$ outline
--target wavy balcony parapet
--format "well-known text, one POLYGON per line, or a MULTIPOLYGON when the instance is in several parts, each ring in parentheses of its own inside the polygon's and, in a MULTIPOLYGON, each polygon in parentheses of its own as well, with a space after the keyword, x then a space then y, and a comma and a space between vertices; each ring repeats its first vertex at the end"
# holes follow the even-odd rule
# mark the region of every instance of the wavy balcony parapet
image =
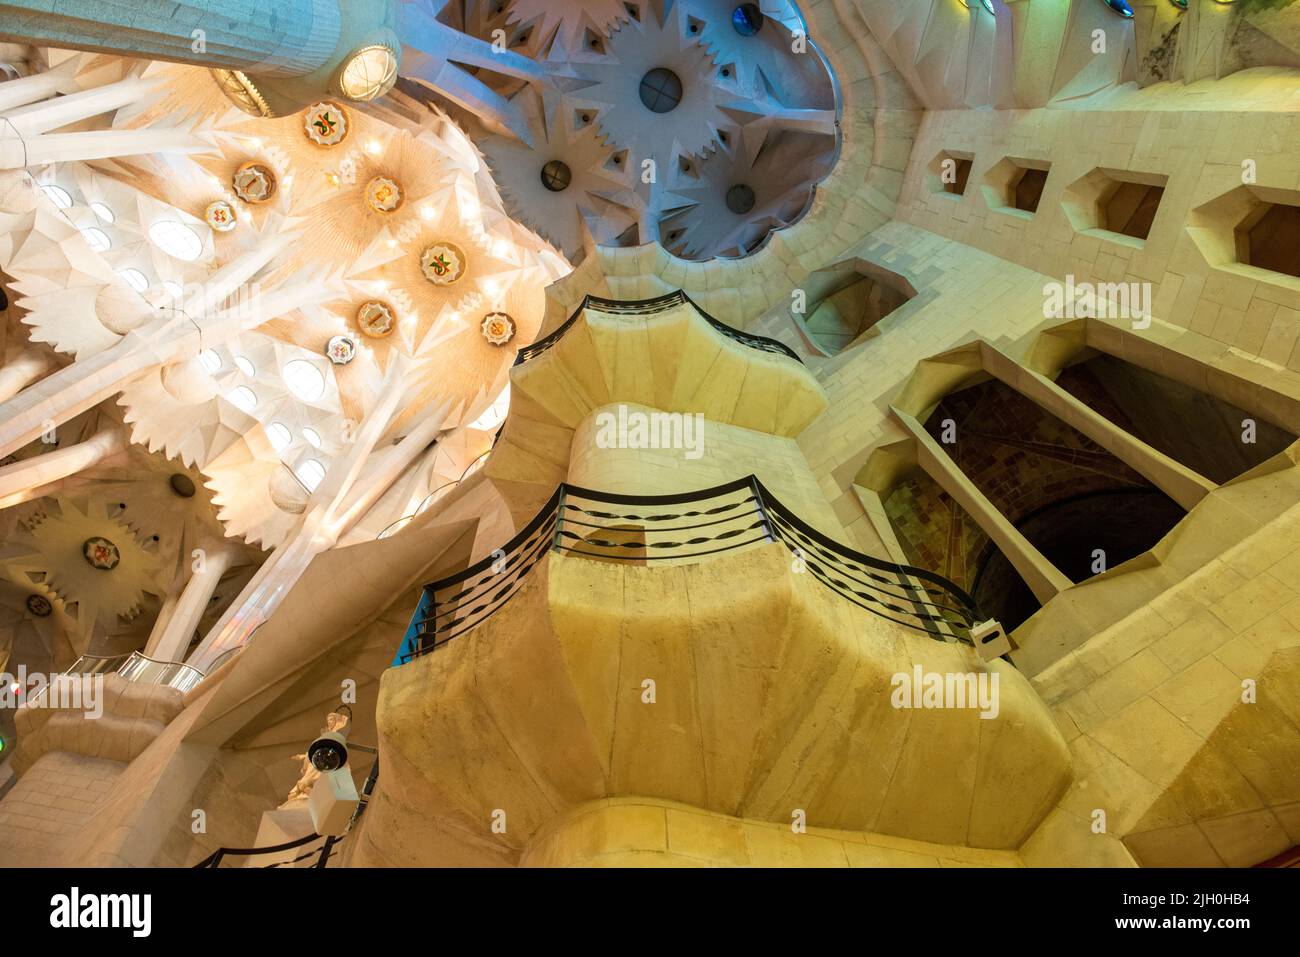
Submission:
POLYGON ((952 582, 929 571, 878 559, 850 549, 811 527, 770 492, 754 475, 722 485, 693 492, 664 495, 628 495, 594 491, 562 483, 538 513, 508 543, 463 571, 426 585, 393 664, 402 665, 476 628, 511 600, 534 568, 554 552, 605 562, 641 564, 691 564, 719 554, 769 542, 780 542, 813 577, 846 600, 878 616, 938 640, 972 644, 971 629, 982 620, 973 598, 952 582))

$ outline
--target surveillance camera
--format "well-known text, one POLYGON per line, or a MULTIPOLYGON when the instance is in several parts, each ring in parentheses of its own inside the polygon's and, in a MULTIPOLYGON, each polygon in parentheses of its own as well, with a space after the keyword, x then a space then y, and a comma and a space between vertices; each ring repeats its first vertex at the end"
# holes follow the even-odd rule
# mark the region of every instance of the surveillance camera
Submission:
POLYGON ((338 731, 325 731, 308 747, 307 754, 312 766, 321 772, 330 772, 344 767, 349 759, 346 743, 346 735, 338 731))

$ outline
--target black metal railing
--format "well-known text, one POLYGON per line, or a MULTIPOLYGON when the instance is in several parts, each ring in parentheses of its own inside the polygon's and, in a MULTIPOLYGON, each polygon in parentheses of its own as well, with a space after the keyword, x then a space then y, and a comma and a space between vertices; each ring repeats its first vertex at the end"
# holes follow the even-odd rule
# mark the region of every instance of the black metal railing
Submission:
POLYGON ((695 303, 686 292, 679 290, 665 295, 639 300, 613 300, 588 294, 569 318, 551 333, 518 351, 515 364, 522 364, 546 352, 564 336, 588 308, 604 313, 645 316, 666 312, 685 304, 689 305, 716 330, 725 336, 747 347, 774 354, 786 356, 802 363, 798 355, 785 344, 773 339, 740 331, 716 319, 695 303))
POLYGON ((561 484, 535 517, 501 549, 459 573, 427 585, 392 663, 397 666, 429 652, 483 623, 517 594, 530 571, 553 551, 600 561, 643 563, 666 561, 690 562, 728 551, 776 540, 785 545, 801 568, 858 607, 939 640, 971 643, 970 631, 981 619, 973 599, 955 584, 932 572, 875 558, 842 545, 808 525, 752 476, 697 492, 662 495, 620 495, 561 484))
MULTIPOLYGON (((228 856, 253 857, 282 852, 301 847, 322 839, 322 835, 312 833, 295 840, 272 846, 252 848, 230 848, 222 847, 195 865, 193 869, 212 869, 219 868, 223 859, 228 856)), ((315 868, 324 868, 336 845, 342 838, 324 836, 322 845, 310 849, 292 859, 261 866, 267 868, 273 868, 291 866, 312 857, 319 858, 311 866, 315 868)))

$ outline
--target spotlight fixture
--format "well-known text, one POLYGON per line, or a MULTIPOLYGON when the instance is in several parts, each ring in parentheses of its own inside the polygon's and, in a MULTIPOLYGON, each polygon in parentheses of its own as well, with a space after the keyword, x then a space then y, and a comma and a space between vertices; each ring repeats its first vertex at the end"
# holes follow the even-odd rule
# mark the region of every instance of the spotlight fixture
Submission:
POLYGON ((326 357, 333 363, 337 365, 345 365, 351 362, 356 354, 356 343, 351 338, 341 335, 336 335, 328 341, 325 351, 326 357))
POLYGON ((338 85, 343 95, 355 101, 371 101, 388 93, 396 83, 398 64, 397 54, 386 45, 378 44, 360 48, 351 55, 340 71, 338 85))

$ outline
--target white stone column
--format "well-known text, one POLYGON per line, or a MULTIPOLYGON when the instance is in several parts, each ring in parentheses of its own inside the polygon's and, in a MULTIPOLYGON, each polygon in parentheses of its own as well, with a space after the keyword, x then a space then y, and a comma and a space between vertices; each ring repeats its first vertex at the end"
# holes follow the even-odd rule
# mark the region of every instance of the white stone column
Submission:
POLYGON ((316 499, 287 541, 272 554, 195 650, 186 663, 204 672, 226 652, 245 643, 259 625, 268 619, 317 555, 333 547, 338 540, 426 448, 441 428, 449 411, 447 404, 426 413, 420 425, 384 454, 363 478, 361 472, 391 418, 402 391, 403 370, 393 365, 385 382, 381 401, 374 409, 349 453, 335 463, 315 495, 316 499))
POLYGON ((117 393, 130 381, 152 368, 176 360, 188 351, 198 354, 198 328, 186 318, 159 318, 138 330, 131 331, 103 352, 68 365, 0 404, 0 456, 11 454, 45 432, 117 393))
POLYGON ((127 443, 122 429, 113 428, 98 432, 87 440, 25 459, 0 468, 0 508, 5 508, 37 497, 44 487, 92 466, 124 449, 127 443))
POLYGON ((85 90, 28 104, 3 111, 3 115, 21 136, 32 136, 51 131, 125 106, 142 102, 162 86, 158 80, 132 76, 85 90))
POLYGON ((21 352, 0 368, 0 402, 7 400, 54 368, 54 361, 48 354, 32 349, 21 352))
MULTIPOLYGON (((48 430, 121 391, 133 379, 159 367, 196 356, 201 349, 221 343, 241 331, 255 328, 268 320, 335 294, 333 285, 309 277, 267 292, 260 292, 222 313, 199 315, 170 312, 127 332, 121 339, 103 351, 65 367, 0 404, 0 456, 10 454, 48 430)), ((249 268, 243 258, 222 269, 249 268)), ((217 286, 219 273, 207 284, 217 286)), ((281 240, 276 240, 268 248, 277 249, 281 240)))
POLYGON ((210 148, 194 135, 184 130, 110 130, 44 134, 25 136, 18 132, 7 119, 0 117, 0 169, 18 169, 42 166, 52 163, 104 159, 134 155, 160 153, 189 153, 200 152, 210 148))
POLYGON ((147 657, 164 662, 178 661, 182 659, 223 575, 231 566, 239 551, 231 545, 223 543, 203 548, 202 566, 192 572, 165 621, 160 613, 161 628, 155 627, 143 652, 147 657))
POLYGON ((79 55, 65 61, 52 69, 11 80, 6 81, 0 89, 0 113, 30 103, 45 99, 60 93, 72 93, 79 89, 76 79, 76 71, 82 59, 79 55))

